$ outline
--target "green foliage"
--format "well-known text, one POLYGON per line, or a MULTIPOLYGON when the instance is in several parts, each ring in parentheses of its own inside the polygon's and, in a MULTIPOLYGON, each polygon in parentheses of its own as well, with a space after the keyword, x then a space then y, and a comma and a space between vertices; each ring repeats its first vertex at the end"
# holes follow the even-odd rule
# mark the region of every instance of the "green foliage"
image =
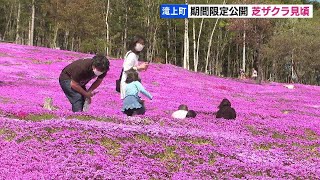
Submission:
POLYGON ((106 51, 104 49, 104 41, 101 39, 88 39, 84 40, 81 44, 80 50, 84 52, 102 52, 106 51))
POLYGON ((320 53, 320 36, 319 38, 320 29, 319 28, 320 22, 315 19, 305 19, 299 20, 295 19, 293 20, 288 20, 283 22, 279 22, 269 42, 263 46, 263 53, 264 59, 268 62, 274 61, 276 69, 277 75, 280 79, 284 79, 286 75, 279 69, 285 69, 284 66, 287 63, 291 64, 291 61, 293 57, 294 65, 301 83, 315 83, 315 70, 320 67, 320 62, 316 60, 320 53))

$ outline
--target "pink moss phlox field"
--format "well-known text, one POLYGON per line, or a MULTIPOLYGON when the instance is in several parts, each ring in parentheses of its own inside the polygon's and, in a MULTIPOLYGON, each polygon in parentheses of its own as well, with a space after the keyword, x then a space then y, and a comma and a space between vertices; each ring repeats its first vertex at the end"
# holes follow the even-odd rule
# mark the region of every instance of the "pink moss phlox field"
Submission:
POLYGON ((145 98, 147 110, 146 115, 127 118, 120 110, 122 103, 119 95, 115 90, 115 81, 119 76, 123 59, 110 59, 110 70, 99 89, 99 93, 93 97, 89 112, 81 113, 72 113, 70 104, 59 86, 58 78, 62 69, 71 62, 80 58, 92 57, 93 55, 80 53, 4 43, 0 44, 0 179, 205 179, 320 179, 320 87, 294 83, 295 89, 289 89, 280 83, 265 83, 259 85, 250 80, 242 80, 216 77, 188 71, 176 66, 151 63, 148 71, 140 73, 143 85, 154 97, 153 101, 145 98), (216 119, 214 113, 223 98, 228 98, 237 112, 237 120, 216 119), (195 110, 198 114, 196 118, 182 120, 172 119, 171 115, 182 104, 187 104, 190 109, 195 110), (54 111, 43 109, 44 100, 49 97, 53 99, 54 111))

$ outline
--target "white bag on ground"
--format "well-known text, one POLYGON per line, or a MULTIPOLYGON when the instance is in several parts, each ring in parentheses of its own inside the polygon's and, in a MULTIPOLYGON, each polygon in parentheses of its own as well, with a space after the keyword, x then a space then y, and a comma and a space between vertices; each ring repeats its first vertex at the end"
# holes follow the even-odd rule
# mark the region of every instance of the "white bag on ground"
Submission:
POLYGON ((87 99, 86 97, 83 107, 83 111, 85 112, 89 111, 89 105, 90 107, 89 101, 88 97, 87 99))

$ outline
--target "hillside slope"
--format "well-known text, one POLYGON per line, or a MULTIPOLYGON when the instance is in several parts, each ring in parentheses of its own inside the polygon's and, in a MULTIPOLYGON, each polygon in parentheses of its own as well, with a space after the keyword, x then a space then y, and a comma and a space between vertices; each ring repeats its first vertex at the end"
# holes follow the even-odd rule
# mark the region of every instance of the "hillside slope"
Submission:
POLYGON ((146 100, 147 111, 145 116, 128 118, 120 112, 121 104, 119 94, 115 92, 115 82, 121 70, 122 60, 111 60, 111 67, 103 83, 98 89, 99 93, 94 97, 89 113, 70 113, 71 108, 58 83, 59 74, 66 65, 77 59, 93 56, 86 54, 4 43, 0 43, 0 165, 0 179, 17 177, 24 178, 57 178, 68 179, 72 178, 147 179, 171 179, 251 178, 283 178, 287 179, 304 178, 320 178, 320 87, 295 84, 295 90, 288 89, 279 83, 273 83, 258 85, 250 82, 212 76, 187 71, 174 65, 151 64, 148 71, 140 73, 144 86, 155 97, 152 101, 146 100), (228 98, 237 112, 237 119, 229 121, 215 118, 213 114, 223 98, 228 98), (169 116, 182 103, 199 113, 195 119, 175 120, 169 116), (57 110, 52 111, 42 109, 45 97, 52 97, 57 110))

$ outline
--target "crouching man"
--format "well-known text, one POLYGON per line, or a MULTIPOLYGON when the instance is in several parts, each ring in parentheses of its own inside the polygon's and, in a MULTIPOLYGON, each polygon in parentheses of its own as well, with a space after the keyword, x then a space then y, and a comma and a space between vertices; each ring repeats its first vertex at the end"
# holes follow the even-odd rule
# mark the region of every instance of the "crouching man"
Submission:
POLYGON ((109 69, 109 61, 105 56, 101 55, 97 55, 90 59, 81 59, 73 62, 64 68, 61 73, 59 78, 59 82, 62 89, 72 106, 72 112, 80 112, 83 110, 83 106, 86 98, 88 98, 90 104, 91 102, 91 98, 95 94, 91 93, 101 84, 109 69), (97 77, 96 81, 94 82, 87 91, 85 85, 91 80, 95 78, 97 77))

